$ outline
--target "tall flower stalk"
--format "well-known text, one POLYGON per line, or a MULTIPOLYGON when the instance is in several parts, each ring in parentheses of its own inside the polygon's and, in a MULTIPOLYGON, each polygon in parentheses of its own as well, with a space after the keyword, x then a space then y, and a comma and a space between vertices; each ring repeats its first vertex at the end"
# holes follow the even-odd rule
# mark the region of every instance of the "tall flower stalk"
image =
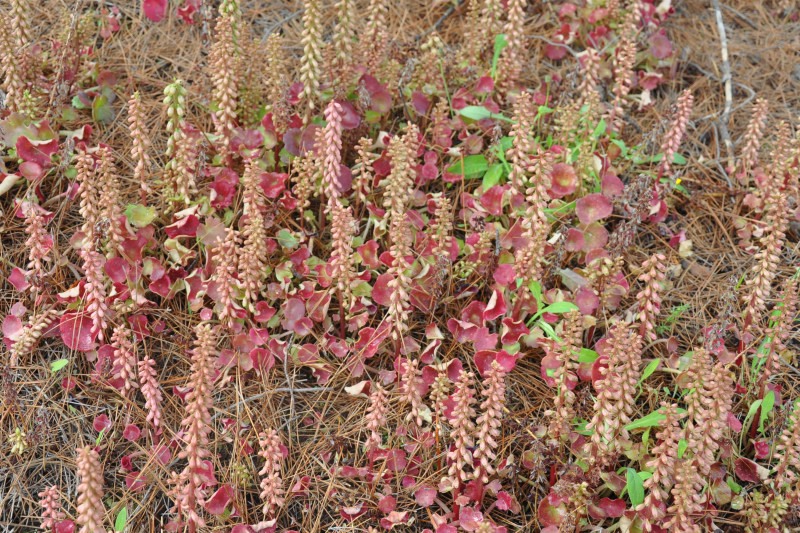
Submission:
POLYGON ((173 488, 171 494, 174 501, 173 512, 186 519, 189 533, 194 533, 206 524, 200 513, 200 508, 204 505, 207 495, 205 485, 206 460, 212 456, 209 448, 212 429, 211 409, 213 404, 214 378, 214 362, 217 356, 216 335, 208 324, 202 323, 195 327, 195 346, 191 354, 191 375, 188 385, 191 389, 185 400, 185 416, 181 423, 184 432, 182 440, 184 445, 178 456, 188 462, 180 474, 172 473, 173 488))

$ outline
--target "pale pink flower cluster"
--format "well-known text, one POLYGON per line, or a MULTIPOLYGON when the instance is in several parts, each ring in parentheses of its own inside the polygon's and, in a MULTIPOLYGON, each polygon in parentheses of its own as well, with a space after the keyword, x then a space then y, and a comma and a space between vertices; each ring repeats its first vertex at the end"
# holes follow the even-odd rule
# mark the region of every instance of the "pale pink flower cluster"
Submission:
POLYGON ((281 465, 283 461, 282 445, 280 437, 274 428, 259 434, 259 445, 260 449, 258 453, 264 460, 264 465, 259 472, 261 479, 260 486, 261 490, 260 497, 263 503, 263 513, 268 519, 272 514, 274 509, 281 506, 285 501, 281 475, 281 465))
POLYGON ((98 452, 92 447, 88 446, 77 450, 77 473, 80 480, 77 489, 78 495, 76 511, 77 517, 76 523, 80 526, 78 533, 101 533, 105 531, 103 524, 105 512, 103 501, 103 470, 98 452))

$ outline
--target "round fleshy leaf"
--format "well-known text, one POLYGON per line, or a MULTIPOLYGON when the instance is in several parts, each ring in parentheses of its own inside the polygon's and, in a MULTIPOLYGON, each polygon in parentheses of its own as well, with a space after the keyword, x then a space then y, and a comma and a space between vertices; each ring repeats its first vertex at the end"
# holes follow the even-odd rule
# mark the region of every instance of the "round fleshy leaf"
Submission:
POLYGON ((92 320, 85 314, 69 313, 62 316, 59 323, 59 330, 64 344, 70 349, 84 352, 92 349, 95 337, 92 333, 92 320))
POLYGON ((577 174, 572 166, 564 163, 556 163, 553 167, 551 174, 551 186, 550 193, 553 198, 561 198, 575 192, 578 182, 577 174))
POLYGON ((601 194, 597 193, 593 193, 579 199, 576 203, 576 213, 581 223, 587 225, 607 217, 612 214, 612 205, 609 199, 601 194))

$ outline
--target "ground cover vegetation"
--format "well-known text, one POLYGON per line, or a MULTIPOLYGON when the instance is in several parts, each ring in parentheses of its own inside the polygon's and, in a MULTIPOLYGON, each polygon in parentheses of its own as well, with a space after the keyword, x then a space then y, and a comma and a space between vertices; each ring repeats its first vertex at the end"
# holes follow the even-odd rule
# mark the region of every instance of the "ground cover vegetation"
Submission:
POLYGON ((382 0, 68 2, 8 0, 0 18, 3 106, 0 112, 0 321, 0 526, 9 531, 79 532, 146 531, 255 533, 329 531, 513 532, 518 531, 788 531, 800 526, 800 408, 797 391, 798 242, 800 158, 800 22, 795 2, 639 0, 393 2, 382 0))

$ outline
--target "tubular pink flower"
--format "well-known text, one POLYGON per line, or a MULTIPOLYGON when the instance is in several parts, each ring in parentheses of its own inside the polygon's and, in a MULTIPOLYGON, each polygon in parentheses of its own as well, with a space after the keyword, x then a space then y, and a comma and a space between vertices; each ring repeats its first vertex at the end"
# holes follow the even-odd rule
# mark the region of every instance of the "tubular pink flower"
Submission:
POLYGON ((101 186, 96 172, 94 159, 86 150, 78 150, 76 157, 75 165, 76 171, 76 180, 79 185, 80 204, 79 209, 83 222, 81 229, 89 242, 94 241, 97 224, 101 216, 101 186))
POLYGON ((473 420, 476 414, 473 406, 476 401, 474 397, 475 393, 473 388, 474 380, 473 374, 464 370, 460 375, 456 390, 453 396, 454 407, 452 413, 451 420, 453 444, 447 454, 450 465, 447 474, 453 486, 458 486, 469 481, 474 475, 464 469, 468 466, 473 469, 474 461, 471 449, 474 445, 475 424, 473 420))
POLYGON ((551 416, 549 436, 556 440, 569 434, 572 422, 575 417, 575 394, 569 389, 568 380, 578 372, 578 356, 582 347, 583 321, 583 315, 578 311, 571 311, 565 315, 563 330, 560 335, 563 342, 558 344, 554 348, 554 352, 559 363, 559 367, 555 369, 553 376, 555 382, 556 390, 553 409, 547 413, 551 416))
POLYGON ((480 406, 481 414, 477 419, 476 448, 473 454, 474 461, 479 461, 479 468, 475 468, 475 478, 484 483, 488 483, 489 477, 495 473, 494 463, 497 457, 498 440, 501 434, 500 430, 505 402, 505 373, 497 361, 493 361, 486 375, 486 385, 482 393, 485 399, 480 406))
POLYGON ((238 236, 236 230, 228 229, 225 237, 214 250, 215 271, 214 278, 217 296, 217 304, 215 308, 218 318, 226 327, 231 328, 240 308, 235 301, 235 292, 239 282, 235 278, 238 268, 238 236))
POLYGON ((739 163, 739 169, 736 175, 742 185, 748 185, 750 178, 750 172, 758 165, 759 159, 759 150, 766 123, 768 111, 768 100, 761 98, 757 98, 753 106, 749 123, 745 132, 745 145, 743 149, 739 163))
POLYGON ((218 107, 212 114, 216 131, 222 143, 221 152, 226 156, 228 152, 231 138, 237 122, 237 116, 236 111, 239 97, 238 54, 234 32, 234 22, 233 17, 227 14, 222 14, 216 19, 215 32, 215 39, 209 54, 209 65, 213 86, 213 99, 218 107))
POLYGON ((659 167, 658 176, 659 178, 664 175, 670 173, 672 162, 675 154, 679 148, 685 133, 692 110, 694 100, 690 90, 686 89, 680 96, 677 101, 675 114, 671 125, 662 143, 661 150, 663 157, 659 167))
POLYGON ((65 514, 61 511, 60 492, 58 486, 51 486, 38 493, 40 499, 39 503, 41 510, 41 520, 40 529, 47 531, 53 531, 57 523, 65 518, 65 514))
POLYGON ((105 512, 103 504, 103 470, 98 453, 93 447, 87 446, 77 450, 77 472, 80 482, 77 487, 78 497, 76 510, 77 518, 76 522, 80 527, 77 533, 104 533, 103 523, 105 512))
POLYGON ((352 245, 353 236, 356 232, 356 223, 353 217, 352 208, 342 206, 338 199, 331 199, 328 208, 332 220, 331 229, 331 245, 332 249, 329 261, 330 267, 330 275, 344 302, 343 309, 349 309, 353 302, 353 296, 351 286, 357 275, 352 245))
POLYGON ((314 110, 321 97, 320 86, 323 57, 322 49, 324 44, 322 36, 322 25, 320 0, 303 0, 303 28, 301 42, 303 49, 300 71, 300 79, 303 85, 303 89, 298 96, 306 101, 310 111, 314 110))
POLYGON ((192 364, 189 385, 191 390, 185 397, 185 416, 181 423, 184 432, 183 439, 184 447, 178 455, 179 459, 187 459, 187 465, 180 474, 172 473, 173 488, 171 495, 175 503, 171 511, 187 519, 190 533, 205 525, 205 521, 199 513, 199 509, 204 505, 207 495, 204 485, 204 461, 211 456, 209 445, 212 428, 211 410, 213 405, 214 373, 214 361, 217 357, 216 336, 208 324, 202 323, 195 327, 195 346, 191 354, 192 364))
POLYGON ((641 324, 639 333, 646 340, 654 341, 658 338, 655 332, 656 320, 661 308, 661 299, 660 295, 661 285, 665 278, 665 265, 666 257, 662 254, 658 253, 653 255, 643 263, 641 269, 643 273, 637 278, 646 286, 637 294, 638 306, 637 317, 641 324))
POLYGON ((38 289, 42 287, 43 277, 43 263, 51 261, 50 250, 51 252, 54 242, 52 237, 47 231, 45 218, 38 211, 36 207, 32 206, 28 210, 25 221, 25 232, 28 236, 25 243, 26 248, 28 248, 28 263, 26 266, 29 271, 29 275, 32 287, 38 289))
POLYGON ((258 453, 264 460, 264 465, 259 472, 261 479, 260 486, 261 490, 260 497, 263 503, 263 513, 265 518, 269 518, 277 507, 282 506, 285 501, 281 475, 281 465, 283 461, 282 445, 280 437, 274 428, 259 434, 259 445, 260 449, 258 453))
POLYGON ((143 197, 152 191, 149 184, 150 174, 149 170, 150 164, 150 157, 148 153, 151 143, 145 120, 144 110, 142 108, 140 92, 136 91, 131 97, 128 102, 128 120, 130 136, 132 141, 130 154, 132 159, 135 163, 133 179, 140 184, 143 197))
POLYGON ((601 371, 604 378, 596 383, 597 394, 594 404, 594 416, 585 428, 594 431, 588 444, 592 460, 601 462, 614 454, 620 449, 622 441, 627 441, 629 436, 625 426, 630 423, 635 403, 637 383, 640 375, 640 369, 642 345, 642 338, 622 322, 618 322, 609 329, 605 351, 608 355, 608 366, 601 371))
POLYGON ((19 358, 30 353, 37 345, 42 336, 53 324, 61 315, 63 311, 52 309, 48 309, 40 314, 31 318, 25 326, 19 336, 10 348, 10 354, 9 365, 15 368, 19 363, 19 358))
POLYGON ((407 358, 401 375, 400 388, 403 402, 409 405, 410 409, 409 413, 405 417, 406 422, 414 421, 418 427, 422 427, 423 423, 423 412, 427 409, 423 402, 422 396, 420 392, 422 371, 419 368, 419 360, 414 358, 407 358))
POLYGON ((331 101, 325 109, 324 114, 327 123, 320 135, 321 144, 317 144, 318 155, 321 159, 322 179, 322 188, 323 196, 329 200, 338 198, 341 194, 339 190, 340 184, 341 169, 342 129, 342 119, 343 109, 337 102, 331 101))
POLYGON ((121 244, 128 236, 123 226, 122 219, 121 197, 119 179, 116 172, 114 159, 110 148, 102 144, 98 149, 99 162, 97 169, 97 177, 100 188, 100 197, 101 213, 105 223, 107 223, 109 240, 107 246, 108 256, 115 256, 121 249, 121 244))
POLYGON ((145 407, 147 411, 146 421, 152 424, 156 434, 160 433, 161 429, 161 402, 163 398, 157 378, 157 374, 155 368, 155 361, 151 358, 147 356, 138 363, 138 375, 140 383, 140 390, 145 400, 145 407))
POLYGON ((83 261, 83 267, 85 278, 85 286, 84 309, 92 321, 91 334, 102 342, 104 338, 104 332, 107 327, 107 320, 108 306, 106 300, 105 276, 104 272, 105 258, 97 252, 84 248, 80 250, 80 255, 83 261))
POLYGON ((127 397, 133 389, 139 388, 136 380, 137 360, 135 350, 131 340, 131 333, 125 326, 117 326, 112 333, 111 344, 114 349, 114 360, 118 370, 117 377, 123 380, 123 385, 122 394, 127 397))
POLYGON ((387 395, 385 389, 377 382, 372 382, 369 400, 369 405, 366 416, 366 428, 370 433, 365 443, 365 451, 369 453, 379 448, 382 442, 381 431, 385 426, 387 421, 386 416, 388 409, 387 395))
POLYGON ((660 424, 660 429, 656 435, 657 444, 650 452, 652 458, 647 464, 648 470, 652 471, 652 476, 645 480, 644 487, 648 492, 643 502, 635 509, 642 517, 645 531, 652 531, 653 525, 659 523, 664 517, 661 505, 666 505, 669 498, 669 493, 674 484, 674 472, 679 460, 677 456, 678 445, 684 434, 679 421, 685 416, 678 414, 677 407, 673 404, 663 403, 659 411, 665 418, 660 424))
POLYGON ((244 240, 239 260, 240 286, 243 290, 243 306, 254 312, 256 303, 264 290, 268 259, 267 236, 264 215, 266 208, 266 200, 260 184, 260 176, 255 160, 248 160, 241 181, 243 188, 243 213, 245 217, 243 224, 242 233, 244 240))

